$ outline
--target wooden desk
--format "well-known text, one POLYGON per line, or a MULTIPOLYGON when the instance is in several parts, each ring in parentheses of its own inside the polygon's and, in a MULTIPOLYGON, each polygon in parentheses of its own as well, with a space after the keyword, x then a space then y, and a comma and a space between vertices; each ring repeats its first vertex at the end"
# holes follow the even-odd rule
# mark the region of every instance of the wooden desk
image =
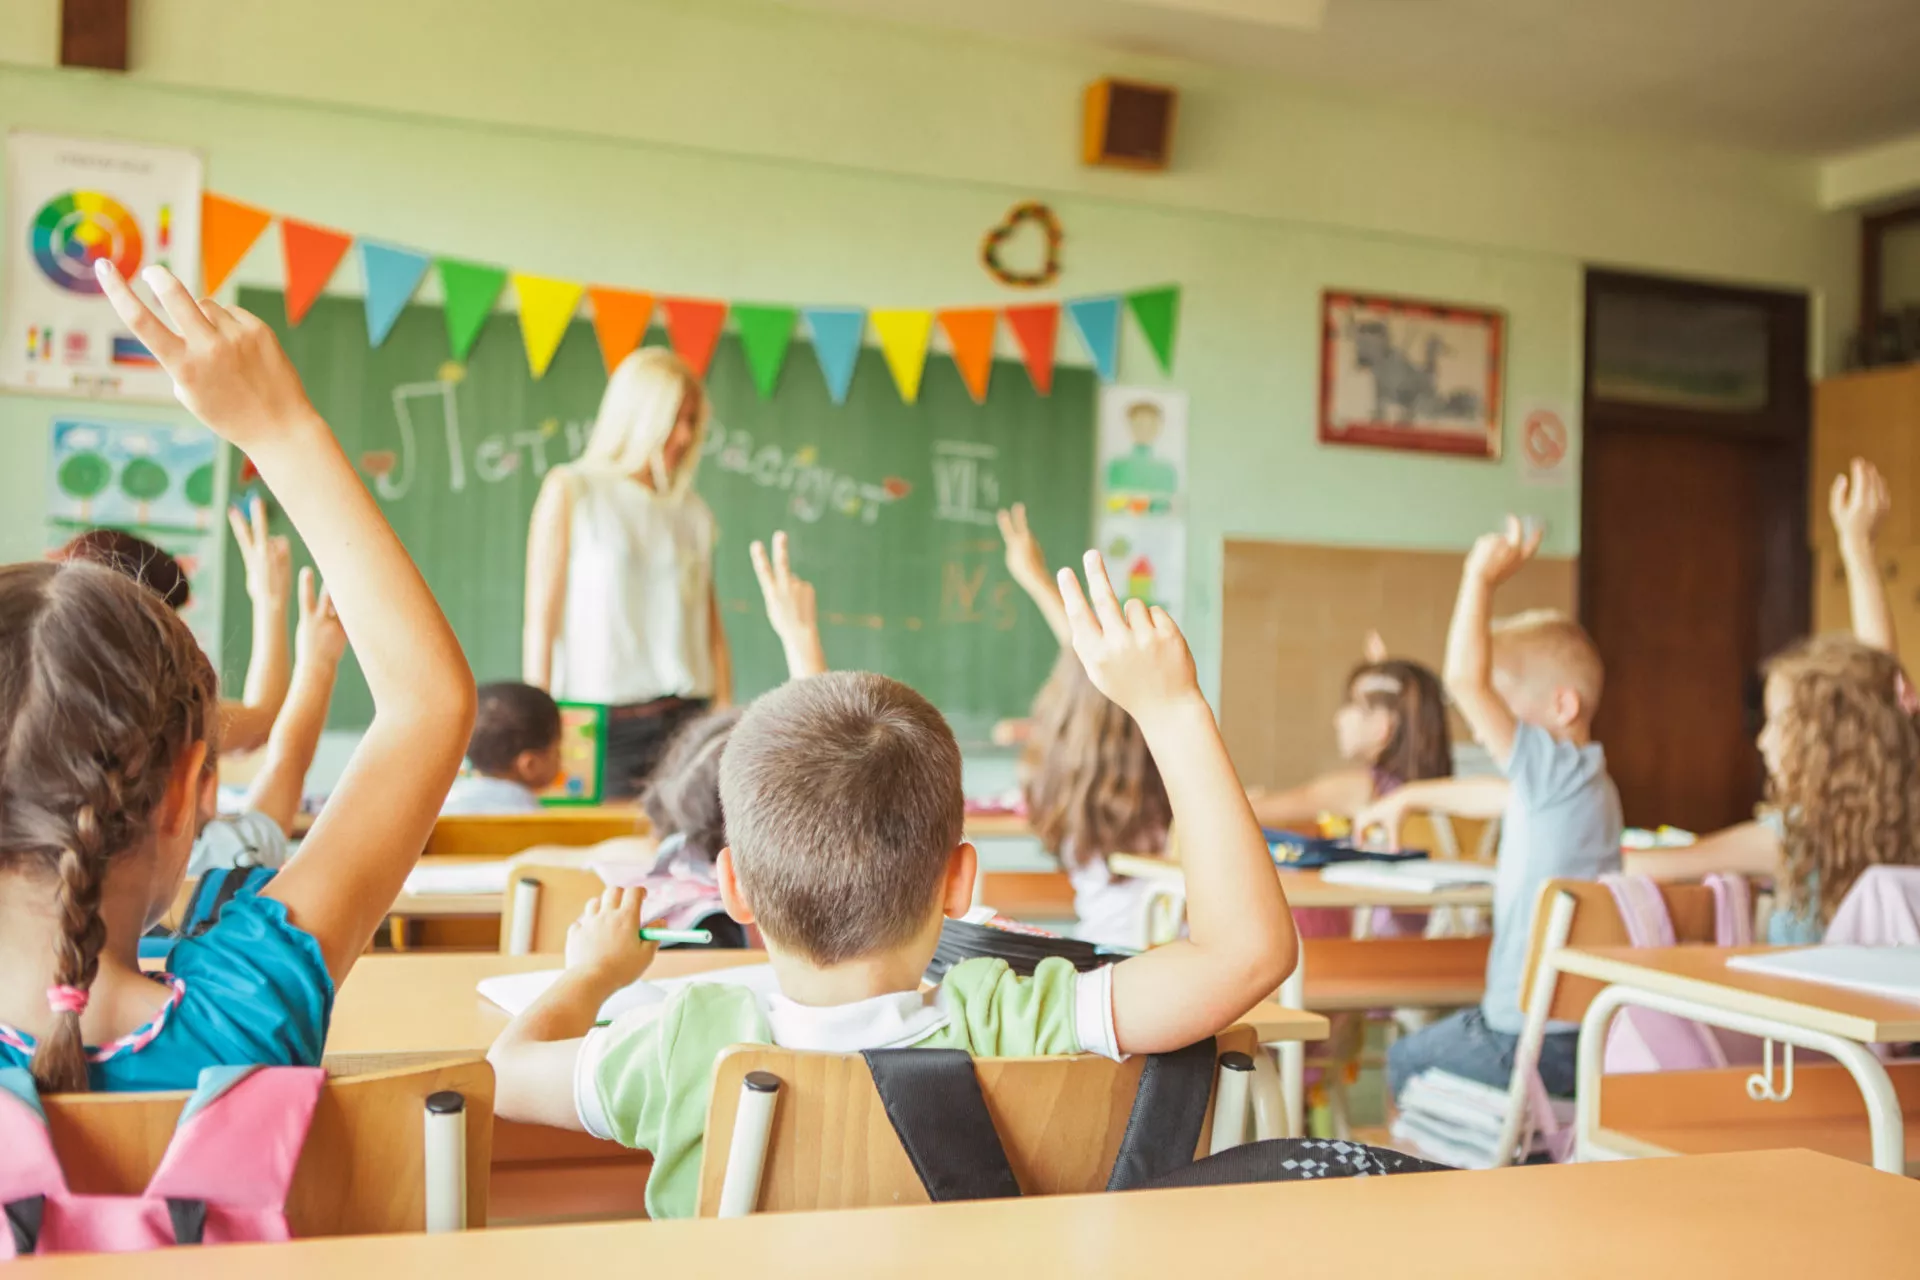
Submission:
MULTIPOLYGON (((1326 883, 1319 870, 1296 871, 1279 870, 1282 886, 1292 908, 1372 908, 1428 909, 1445 906, 1468 907, 1490 907, 1494 901, 1492 885, 1480 885, 1422 893, 1360 885, 1326 883)), ((1184 875, 1179 863, 1167 859, 1131 854, 1116 854, 1107 858, 1110 869, 1118 875, 1150 880, 1184 891, 1184 875)))
MULTIPOLYGON (((1784 949, 1689 946, 1669 948, 1615 947, 1561 950, 1551 958, 1560 973, 1608 983, 1592 1000, 1583 1019, 1577 1070, 1576 1141, 1583 1153, 1609 1152, 1599 1133, 1602 1081, 1601 1065, 1608 1023, 1621 1007, 1638 1006, 1832 1055, 1850 1072, 1866 1103, 1874 1167, 1897 1174, 1905 1171, 1905 1130, 1900 1101, 1884 1065, 1863 1046, 1874 1042, 1920 1040, 1920 1007, 1839 987, 1739 971, 1726 966, 1729 957, 1784 949)), ((1758 1100, 1791 1097, 1789 1073, 1757 1072, 1748 1088, 1758 1100)))
POLYGON ((1420 1277, 1564 1277, 1785 1275, 1892 1276, 1912 1273, 1914 1221, 1920 1220, 1920 1185, 1810 1152, 1784 1152, 1106 1195, 1054 1197, 668 1223, 626 1223, 435 1235, 341 1238, 280 1245, 160 1250, 131 1263, 111 1254, 16 1263, 17 1275, 118 1280, 132 1270, 156 1280, 330 1280, 343 1275, 425 1275, 497 1280, 601 1274, 614 1259, 643 1259, 649 1272, 690 1275, 726 1273, 824 1280, 912 1275, 921 1280, 975 1280, 983 1243, 1030 1274, 1094 1278, 1180 1275, 1201 1262, 1282 1258, 1289 1276, 1347 1276, 1368 1248, 1420 1277))

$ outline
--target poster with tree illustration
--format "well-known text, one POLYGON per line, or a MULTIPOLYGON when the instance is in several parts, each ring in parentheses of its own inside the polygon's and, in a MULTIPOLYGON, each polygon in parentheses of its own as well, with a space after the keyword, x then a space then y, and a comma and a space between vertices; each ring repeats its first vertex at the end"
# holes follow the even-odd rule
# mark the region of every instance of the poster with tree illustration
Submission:
POLYGON ((47 516, 48 546, 58 546, 80 532, 101 526, 121 529, 152 542, 179 559, 193 585, 192 599, 182 615, 216 660, 218 592, 201 580, 215 559, 223 523, 215 509, 218 440, 199 426, 58 419, 52 423, 47 516))

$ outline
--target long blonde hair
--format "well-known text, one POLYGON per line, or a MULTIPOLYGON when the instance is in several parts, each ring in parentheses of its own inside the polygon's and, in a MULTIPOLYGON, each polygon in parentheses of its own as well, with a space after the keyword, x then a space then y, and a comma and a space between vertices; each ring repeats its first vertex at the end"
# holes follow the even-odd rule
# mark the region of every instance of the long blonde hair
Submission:
POLYGON ((1170 803, 1160 773, 1133 718, 1095 688, 1073 650, 1065 649, 1033 705, 1034 730, 1021 765, 1022 785, 1031 827, 1044 849, 1081 867, 1115 852, 1157 853, 1164 848, 1171 817, 1170 803))
POLYGON ((628 475, 650 472, 656 493, 676 498, 691 489, 709 425, 710 403, 698 378, 678 356, 661 347, 635 350, 616 367, 608 381, 587 445, 576 465, 628 475), (686 396, 697 397, 694 438, 672 476, 664 475, 664 446, 674 430, 686 396))

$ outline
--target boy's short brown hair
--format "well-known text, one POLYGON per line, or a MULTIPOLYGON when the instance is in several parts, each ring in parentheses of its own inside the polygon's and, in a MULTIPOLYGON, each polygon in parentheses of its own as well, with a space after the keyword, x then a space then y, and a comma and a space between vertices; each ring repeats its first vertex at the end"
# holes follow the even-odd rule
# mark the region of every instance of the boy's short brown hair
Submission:
POLYGON ((1491 628, 1492 660, 1522 681, 1539 681, 1557 688, 1570 688, 1579 695, 1582 712, 1589 720, 1597 709, 1604 686, 1604 666, 1596 645, 1580 624, 1557 610, 1540 608, 1495 621, 1491 628))
POLYGON ((951 851, 963 840, 964 812, 959 748, 945 719, 924 697, 902 683, 871 673, 833 672, 790 682, 755 700, 736 725, 721 762, 720 785, 727 835, 743 894, 769 940, 820 965, 830 965, 904 943, 928 922, 951 851))

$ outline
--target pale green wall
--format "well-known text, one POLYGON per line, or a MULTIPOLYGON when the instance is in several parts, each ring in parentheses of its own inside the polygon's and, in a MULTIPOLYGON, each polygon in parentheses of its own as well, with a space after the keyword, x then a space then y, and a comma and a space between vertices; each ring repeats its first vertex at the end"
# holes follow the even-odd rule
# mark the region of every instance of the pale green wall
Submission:
MULTIPOLYGON (((135 5, 135 75, 114 77, 50 70, 53 0, 5 0, 23 18, 0 31, 0 124, 181 143, 205 150, 212 189, 343 228, 558 276, 724 296, 887 306, 1005 300, 975 261, 979 236, 1016 198, 1048 197, 1067 226, 1065 293, 1079 294, 1171 280, 1186 286, 1176 383, 1192 393, 1192 506, 1188 620, 1204 672, 1216 667, 1220 545, 1224 535, 1456 548, 1509 507, 1545 516, 1553 553, 1577 550, 1577 493, 1525 487, 1514 455, 1498 466, 1318 447, 1313 440, 1319 290, 1332 285, 1499 306, 1509 317, 1508 404, 1544 399, 1577 408, 1583 262, 1808 288, 1828 316, 1849 312, 1847 225, 1816 210, 1815 169, 1807 163, 1450 115, 1390 100, 1354 100, 1219 72, 827 17, 757 0, 461 0, 152 1, 135 5), (1087 171, 1075 163, 1079 87, 1110 70, 1158 75, 1183 87, 1177 167, 1162 177, 1087 171)), ((35 552, 48 401, 0 396, 0 556, 35 552)), ((267 237, 239 277, 277 281, 277 249, 267 237)), ((1122 372, 1150 382, 1151 358, 1130 335, 1122 372)), ((350 265, 334 287, 358 288, 350 265)))

